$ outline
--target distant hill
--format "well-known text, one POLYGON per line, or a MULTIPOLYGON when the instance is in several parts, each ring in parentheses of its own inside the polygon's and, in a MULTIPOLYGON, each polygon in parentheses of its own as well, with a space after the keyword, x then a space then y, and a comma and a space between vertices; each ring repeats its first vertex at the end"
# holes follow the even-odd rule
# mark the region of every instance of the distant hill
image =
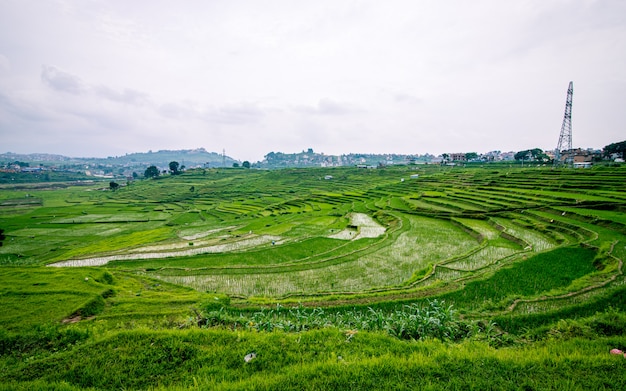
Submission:
MULTIPOLYGON (((88 171, 102 175, 130 175, 134 172, 141 176, 147 167, 154 165, 163 170, 168 170, 170 162, 175 161, 187 169, 196 168, 210 168, 233 167, 233 163, 242 164, 239 160, 214 152, 209 152, 202 148, 184 150, 164 150, 132 153, 119 156, 112 156, 104 158, 84 157, 70 157, 46 153, 26 154, 5 153, 0 155, 0 167, 7 168, 17 162, 30 167, 53 167, 57 169, 76 171, 88 171)), ((395 164, 403 164, 419 162, 426 163, 432 162, 435 157, 431 155, 367 154, 327 155, 323 153, 317 153, 310 148, 301 152, 293 153, 271 152, 266 155, 263 160, 252 164, 256 168, 315 167, 322 167, 364 165, 373 166, 395 164)))
POLYGON ((0 164, 4 164, 16 162, 16 161, 28 163, 40 163, 44 164, 49 163, 54 163, 71 162, 73 158, 61 155, 52 154, 44 153, 22 154, 18 154, 10 152, 0 154, 0 164))
POLYGON ((120 166, 130 168, 143 168, 154 165, 160 168, 167 168, 171 161, 177 161, 181 166, 183 165, 188 168, 199 167, 232 167, 233 163, 238 161, 228 156, 223 157, 221 154, 214 152, 209 152, 202 148, 188 150, 161 150, 156 152, 134 153, 124 155, 104 158, 82 157, 70 157, 59 155, 41 153, 35 154, 24 154, 6 153, 0 154, 0 165, 6 164, 18 161, 28 163, 32 166, 41 164, 46 165, 64 165, 71 166, 77 164, 85 165, 108 166, 120 166))
POLYGON ((233 163, 238 161, 228 156, 223 157, 222 154, 207 151, 203 148, 189 150, 160 150, 156 152, 150 151, 146 153, 133 153, 115 157, 110 157, 106 159, 97 159, 96 162, 101 163, 105 162, 120 165, 133 165, 137 164, 148 165, 155 165, 159 167, 167 167, 171 161, 176 161, 188 168, 199 167, 232 167, 233 163))

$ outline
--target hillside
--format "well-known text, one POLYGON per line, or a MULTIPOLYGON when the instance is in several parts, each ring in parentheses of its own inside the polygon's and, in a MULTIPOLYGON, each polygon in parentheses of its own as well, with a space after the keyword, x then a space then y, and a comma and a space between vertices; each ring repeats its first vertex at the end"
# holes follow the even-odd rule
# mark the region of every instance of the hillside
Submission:
POLYGON ((181 164, 189 168, 196 167, 222 167, 224 163, 228 167, 232 167, 232 163, 238 161, 228 156, 223 157, 222 154, 207 151, 203 148, 190 150, 164 150, 132 153, 121 156, 112 156, 105 158, 77 157, 69 157, 60 155, 48 154, 24 154, 6 153, 0 154, 0 163, 8 163, 17 161, 29 163, 33 166, 42 165, 59 165, 70 168, 76 166, 90 165, 107 167, 108 166, 133 168, 140 167, 146 167, 150 165, 166 168, 171 161, 177 161, 181 164))

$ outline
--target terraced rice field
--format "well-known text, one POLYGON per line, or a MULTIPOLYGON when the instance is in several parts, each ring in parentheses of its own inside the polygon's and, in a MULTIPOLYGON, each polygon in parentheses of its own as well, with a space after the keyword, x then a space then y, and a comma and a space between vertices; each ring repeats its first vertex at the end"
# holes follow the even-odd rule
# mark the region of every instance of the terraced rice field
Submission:
POLYGON ((582 245, 601 256, 611 247, 606 266, 574 278, 568 284, 502 297, 501 303, 475 303, 471 308, 489 305, 502 311, 516 301, 515 312, 546 311, 565 300, 573 302, 624 283, 621 265, 626 239, 626 169, 585 170, 458 168, 431 166, 403 166, 374 170, 347 168, 260 171, 229 169, 188 171, 182 175, 130 183, 115 192, 84 188, 32 191, 27 202, 18 202, 23 193, 7 190, 0 193, 2 223, 7 238, 0 249, 0 265, 44 265, 60 267, 101 266, 192 288, 198 291, 225 294, 241 304, 259 302, 342 303, 420 298, 455 291, 474 281, 498 277, 500 272, 539 255, 582 245), (547 293, 556 299, 534 300, 535 296, 547 293), (417 173, 419 178, 403 179, 417 173))

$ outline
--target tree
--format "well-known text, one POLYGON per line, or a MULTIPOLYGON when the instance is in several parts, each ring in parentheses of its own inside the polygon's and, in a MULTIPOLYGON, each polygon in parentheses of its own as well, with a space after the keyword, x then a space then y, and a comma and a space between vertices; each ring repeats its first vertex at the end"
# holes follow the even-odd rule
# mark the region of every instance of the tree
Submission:
POLYGON ((469 161, 474 160, 478 158, 478 154, 475 152, 467 152, 469 153, 465 153, 465 157, 467 161, 469 161))
POLYGON ((248 169, 250 168, 250 163, 249 161, 245 161, 242 163, 242 167, 248 169))
POLYGON ((530 155, 530 150, 525 150, 515 153, 514 158, 517 161, 522 160, 522 161, 526 160, 526 161, 530 160, 531 154, 530 155))
POLYGON ((110 185, 110 190, 114 191, 118 189, 119 188, 119 184, 113 181, 111 181, 109 185, 110 185))
POLYGON ((234 162, 232 166, 234 167, 232 168, 238 168, 239 167, 239 163, 235 162, 234 162))
POLYGON ((179 163, 175 161, 171 161, 169 164, 169 168, 172 175, 177 175, 180 173, 179 170, 179 163))
POLYGON ((517 152, 514 156, 514 159, 517 161, 521 160, 522 161, 534 161, 545 162, 551 159, 544 153, 542 149, 538 148, 533 149, 525 150, 517 152))
POLYGON ((155 178, 159 176, 160 174, 159 169, 155 166, 154 165, 147 168, 144 173, 145 178, 155 178))
POLYGON ((626 158, 626 141, 622 141, 622 142, 613 143, 608 145, 604 147, 603 152, 604 156, 608 158, 609 157, 614 154, 619 154, 622 158, 626 158))

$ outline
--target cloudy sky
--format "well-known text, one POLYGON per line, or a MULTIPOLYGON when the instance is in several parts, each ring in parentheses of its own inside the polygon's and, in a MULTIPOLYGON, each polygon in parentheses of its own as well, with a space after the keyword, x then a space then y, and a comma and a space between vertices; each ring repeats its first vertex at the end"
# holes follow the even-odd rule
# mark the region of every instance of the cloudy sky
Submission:
POLYGON ((0 0, 0 152, 26 153, 47 152, 79 157, 104 157, 151 150, 206 148, 241 160, 260 161, 267 152, 297 152, 309 148, 328 154, 356 153, 417 153, 516 151, 531 148, 554 149, 559 138, 568 84, 574 80, 573 147, 600 147, 626 138, 626 0, 314 0, 118 0, 0 0))

